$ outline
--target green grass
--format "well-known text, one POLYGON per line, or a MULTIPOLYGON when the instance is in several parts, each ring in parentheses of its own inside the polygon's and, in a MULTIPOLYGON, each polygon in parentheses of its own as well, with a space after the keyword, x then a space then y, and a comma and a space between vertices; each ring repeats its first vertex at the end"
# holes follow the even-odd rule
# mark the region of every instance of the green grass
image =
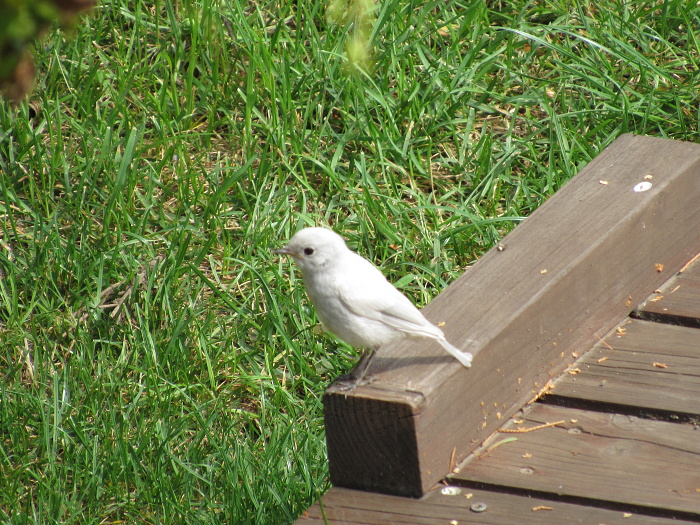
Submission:
POLYGON ((343 54, 346 29, 325 24, 325 2, 241 2, 237 0, 140 3, 115 0, 102 4, 71 35, 53 31, 37 46, 38 82, 32 99, 15 109, 0 102, 0 492, 2 523, 290 523, 329 486, 320 398, 329 381, 354 365, 356 351, 314 331, 315 320, 294 267, 271 253, 304 225, 331 225, 358 251, 373 260, 421 306, 427 302, 623 132, 697 141, 700 116, 700 9, 695 1, 511 2, 382 2, 373 33, 374 70, 350 75, 343 54))

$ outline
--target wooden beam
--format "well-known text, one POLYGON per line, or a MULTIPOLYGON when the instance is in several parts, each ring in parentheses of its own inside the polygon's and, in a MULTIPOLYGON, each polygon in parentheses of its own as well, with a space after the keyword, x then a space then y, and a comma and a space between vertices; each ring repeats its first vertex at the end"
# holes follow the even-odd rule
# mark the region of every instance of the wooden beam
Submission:
POLYGON ((381 348, 370 369, 374 382, 347 393, 332 385, 323 398, 331 480, 336 486, 418 497, 449 472, 453 464, 461 460, 572 362, 572 353, 588 350, 649 294, 683 266, 700 248, 700 145, 624 134, 502 241, 503 250, 491 250, 423 310, 433 322, 444 322, 445 335, 453 344, 475 354, 473 368, 465 369, 435 344, 411 339, 381 348))

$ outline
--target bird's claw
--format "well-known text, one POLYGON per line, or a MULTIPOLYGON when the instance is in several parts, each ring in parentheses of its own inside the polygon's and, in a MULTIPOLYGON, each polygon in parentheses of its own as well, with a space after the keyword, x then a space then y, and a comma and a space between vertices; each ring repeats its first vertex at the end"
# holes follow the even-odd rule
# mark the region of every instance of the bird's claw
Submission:
POLYGON ((338 377, 333 383, 333 385, 338 391, 347 393, 352 391, 359 387, 368 385, 374 382, 376 378, 375 376, 367 375, 363 377, 357 378, 350 373, 346 373, 338 377))

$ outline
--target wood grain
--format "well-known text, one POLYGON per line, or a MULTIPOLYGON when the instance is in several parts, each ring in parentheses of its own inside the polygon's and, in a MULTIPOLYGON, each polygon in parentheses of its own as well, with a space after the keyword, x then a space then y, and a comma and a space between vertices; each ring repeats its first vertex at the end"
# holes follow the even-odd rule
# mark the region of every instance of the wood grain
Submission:
MULTIPOLYGON (((557 397, 609 403, 634 407, 695 415, 700 415, 700 330, 692 328, 631 319, 623 323, 590 352, 574 365, 573 374, 564 374, 556 382, 550 394, 557 397)), ((700 303, 700 293, 697 298, 700 303)))
POLYGON ((449 471, 451 460, 463 458, 572 362, 571 353, 592 347, 595 342, 629 314, 633 307, 680 269, 700 248, 700 145, 626 135, 616 141, 502 241, 503 251, 492 250, 424 309, 428 319, 445 322, 446 337, 457 346, 475 353, 474 367, 465 370, 436 344, 408 340, 381 348, 370 369, 374 381, 349 393, 331 385, 324 397, 329 464, 333 485, 414 496, 422 495, 449 471), (632 190, 639 182, 653 180, 653 188, 642 193, 632 190))
POLYGON ((422 525, 449 524, 455 521, 460 524, 505 525, 509 524, 528 525, 571 525, 575 524, 636 525, 681 525, 693 522, 647 516, 626 512, 624 508, 611 510, 532 497, 513 495, 459 487, 438 488, 427 493, 422 499, 416 499, 362 492, 349 489, 333 488, 322 497, 323 512, 319 502, 307 510, 297 521, 296 525, 321 525, 325 523, 323 517, 324 512, 329 524, 336 525, 397 525, 422 525), (469 510, 474 503, 486 504, 486 510, 478 513, 469 510))
POLYGON ((700 429, 691 425, 648 420, 616 414, 598 413, 540 404, 536 404, 525 414, 523 423, 514 427, 523 428, 548 422, 565 421, 561 425, 527 433, 511 434, 496 433, 485 447, 492 450, 480 457, 472 456, 453 478, 456 482, 481 483, 539 491, 559 495, 659 509, 667 509, 689 513, 700 518, 700 429), (518 439, 493 448, 494 443, 514 435, 518 439))

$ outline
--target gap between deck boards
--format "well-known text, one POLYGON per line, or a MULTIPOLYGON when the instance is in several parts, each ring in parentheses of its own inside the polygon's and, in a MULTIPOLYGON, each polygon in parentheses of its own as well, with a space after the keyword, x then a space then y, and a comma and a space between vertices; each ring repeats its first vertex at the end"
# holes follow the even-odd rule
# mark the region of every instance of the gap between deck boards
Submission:
MULTIPOLYGON (((596 509, 620 512, 623 516, 661 518, 678 523, 680 519, 684 523, 700 523, 700 515, 694 512, 672 511, 639 505, 626 504, 586 497, 562 495, 551 492, 541 491, 530 489, 520 489, 508 486, 476 482, 470 483, 461 481, 453 485, 469 489, 476 489, 499 494, 537 499, 542 502, 541 508, 548 504, 559 503, 574 505, 587 509, 596 509)), ((630 524, 639 522, 632 520, 630 524)))

